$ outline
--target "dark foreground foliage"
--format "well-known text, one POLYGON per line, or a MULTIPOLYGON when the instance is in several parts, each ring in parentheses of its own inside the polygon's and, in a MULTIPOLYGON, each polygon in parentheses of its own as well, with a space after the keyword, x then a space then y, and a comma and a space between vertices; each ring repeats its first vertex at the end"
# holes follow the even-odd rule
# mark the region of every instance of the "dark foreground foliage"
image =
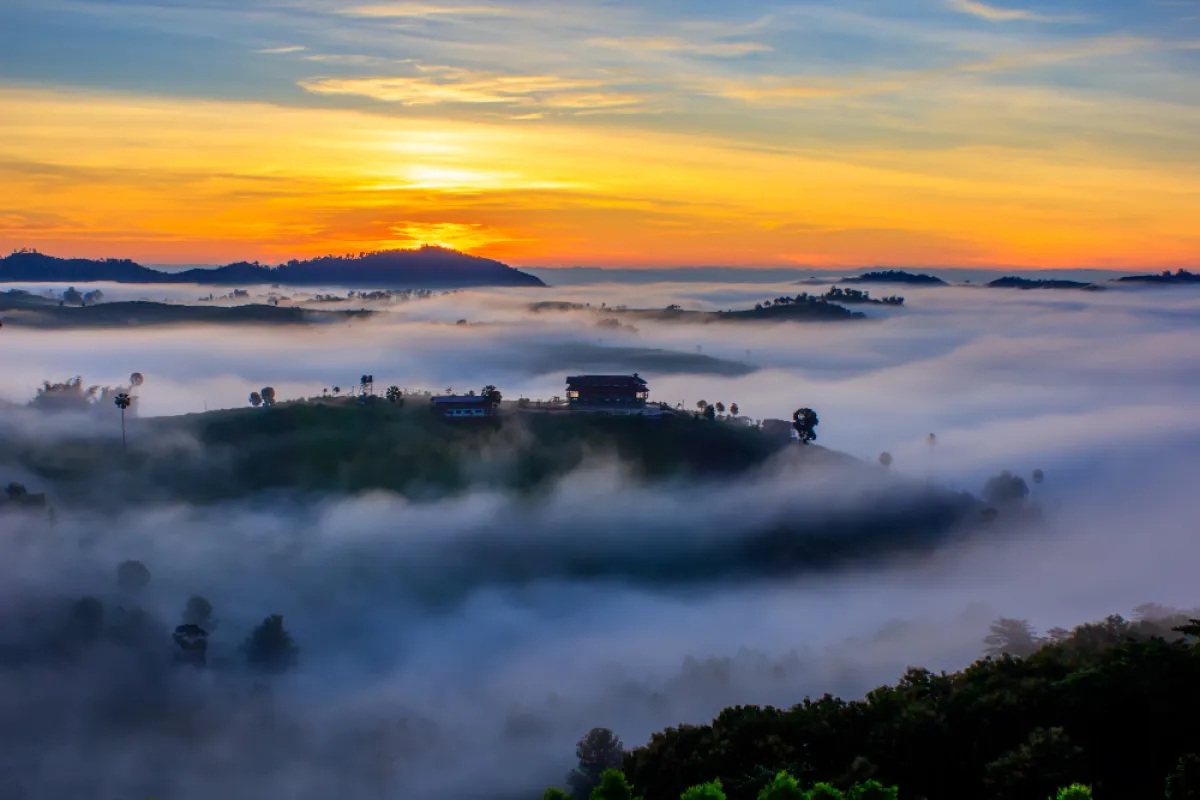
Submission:
POLYGON ((1059 789, 1077 783, 1093 787, 1096 798, 1115 800, 1187 796, 1197 773, 1195 753, 1200 752, 1200 653, 1193 641, 1150 623, 1129 623, 1114 617, 1043 645, 1028 657, 989 657, 958 673, 940 674, 913 668, 895 685, 873 690, 864 700, 848 702, 829 696, 806 701, 790 709, 748 706, 728 708, 710 725, 673 727, 655 735, 648 744, 625 755, 624 770, 636 795, 648 800, 675 800, 691 787, 720 779, 729 800, 754 800, 774 773, 785 768, 808 784, 821 780, 846 789, 867 776, 901 788, 904 798, 1030 800, 1053 797, 1059 789))

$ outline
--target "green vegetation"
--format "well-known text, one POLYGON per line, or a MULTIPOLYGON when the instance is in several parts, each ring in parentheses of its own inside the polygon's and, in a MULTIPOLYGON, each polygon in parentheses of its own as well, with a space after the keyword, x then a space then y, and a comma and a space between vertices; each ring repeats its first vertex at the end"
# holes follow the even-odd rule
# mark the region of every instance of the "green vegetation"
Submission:
MULTIPOLYGON (((623 770, 635 793, 647 800, 674 800, 695 787, 720 781, 730 800, 796 797, 894 798, 897 785, 905 796, 930 800, 1028 800, 1032 798, 1091 798, 1093 789, 1103 799, 1196 796, 1200 762, 1200 728, 1179 722, 1200 714, 1200 698, 1193 689, 1200 674, 1200 651, 1195 643, 1199 622, 1180 624, 1180 615, 1148 605, 1144 613, 1168 613, 1168 617, 1130 622, 1116 616, 1036 640, 1026 659, 1006 654, 983 659, 959 673, 937 674, 912 667, 897 684, 872 690, 863 700, 846 702, 830 696, 806 700, 790 709, 750 706, 728 708, 709 725, 670 727, 624 757, 623 770), (804 782, 815 787, 806 795, 795 793, 804 782), (779 777, 778 770, 791 771, 800 781, 779 777), (874 777, 864 781, 857 777, 865 771, 874 777)), ((989 640, 992 651, 1013 650, 994 633, 1013 626, 997 623, 989 640)))

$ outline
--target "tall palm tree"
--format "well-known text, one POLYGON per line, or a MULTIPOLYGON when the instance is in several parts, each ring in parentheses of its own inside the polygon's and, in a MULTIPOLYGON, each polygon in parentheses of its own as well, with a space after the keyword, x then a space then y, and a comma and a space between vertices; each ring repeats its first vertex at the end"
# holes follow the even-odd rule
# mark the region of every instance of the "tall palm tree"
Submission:
POLYGON ((125 418, 125 413, 132 403, 130 395, 124 392, 120 392, 115 398, 114 403, 121 411, 122 436, 123 446, 127 448, 127 444, 125 418))
POLYGON ((401 389, 395 385, 391 385, 386 392, 386 399, 392 403, 396 403, 400 400, 402 393, 401 389))

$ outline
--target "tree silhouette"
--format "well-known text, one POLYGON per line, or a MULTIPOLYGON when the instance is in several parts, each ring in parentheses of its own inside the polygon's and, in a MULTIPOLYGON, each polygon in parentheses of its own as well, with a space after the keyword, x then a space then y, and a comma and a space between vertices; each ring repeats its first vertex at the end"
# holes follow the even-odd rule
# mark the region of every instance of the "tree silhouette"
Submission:
POLYGON ((5 494, 9 501, 14 502, 20 501, 28 497, 29 493, 26 487, 22 484, 14 482, 10 482, 5 489, 5 494))
POLYGON ((1007 654, 1019 657, 1027 657, 1037 650, 1039 643, 1029 622, 1028 621, 1009 618, 1001 618, 990 624, 990 633, 984 639, 987 655, 998 656, 1007 654))
POLYGON ((173 641, 178 649, 175 655, 178 662, 190 664, 194 666, 201 667, 205 665, 207 660, 208 632, 199 625, 186 623, 176 627, 172 637, 173 641))
POLYGON ((402 397, 402 392, 399 386, 393 385, 386 390, 386 399, 393 404, 398 403, 402 397))
POLYGON ((282 615, 275 614, 267 617, 248 635, 241 646, 241 650, 249 666, 258 671, 271 674, 283 673, 293 668, 298 661, 299 650, 290 634, 284 627, 282 615))
POLYGON ((340 396, 341 391, 341 387, 339 386, 334 386, 333 388, 333 392, 335 396, 340 396))
POLYGON ((572 800, 572 796, 562 789, 555 787, 547 789, 543 794, 542 800, 572 800))
POLYGON ((716 413, 720 414, 724 414, 726 410, 724 403, 719 401, 715 405, 716 413))
POLYGON ((131 387, 138 387, 144 384, 144 376, 139 372, 133 372, 130 377, 130 383, 131 387))
POLYGON ((1032 474, 1032 480, 1035 485, 1041 485, 1044 481, 1044 474, 1043 470, 1039 468, 1034 470, 1032 474))
POLYGON ((579 766, 569 774, 567 781, 573 796, 577 798, 590 797, 593 789, 600 785, 602 775, 607 770, 615 770, 620 768, 624 752, 623 742, 608 728, 595 728, 590 731, 578 742, 576 750, 579 766))
POLYGON ((819 423, 818 416, 814 410, 807 408, 801 408, 796 411, 793 416, 793 427, 796 431, 800 442, 805 445, 817 439, 817 435, 815 429, 819 423))
POLYGON ((270 407, 274 405, 276 401, 276 393, 274 387, 266 386, 260 392, 263 405, 267 407, 270 407))
POLYGON ((250 393, 249 397, 249 401, 252 406, 256 408, 262 405, 263 401, 260 393, 255 391, 250 393))
POLYGON ((151 580, 151 574, 147 567, 141 562, 136 560, 127 560, 118 565, 117 576, 118 585, 123 591, 135 594, 144 590, 151 580))
POLYGON ((983 491, 983 497, 990 504, 999 508, 1019 506, 1029 496, 1029 489, 1023 478, 1017 476, 1006 470, 988 480, 983 491))
POLYGON ((182 616, 182 623, 186 625, 195 625, 210 633, 217 627, 218 622, 213 616, 213 606, 204 596, 194 595, 186 603, 182 616))
POLYGON ((716 418, 716 406, 712 405, 707 405, 703 410, 703 416, 708 420, 713 422, 716 418))
POLYGON ((502 392, 495 386, 490 384, 482 388, 480 395, 483 397, 494 407, 499 405, 502 401, 502 392))
POLYGON ((132 402, 130 395, 124 392, 119 392, 114 399, 114 403, 120 410, 121 417, 122 437, 123 446, 127 447, 126 429, 125 420, 125 412, 131 406, 132 402))
POLYGON ((733 417, 737 417, 739 414, 739 408, 737 403, 732 403, 729 407, 729 412, 733 417))
POLYGON ((882 452, 879 456, 879 462, 883 467, 887 468, 891 466, 893 462, 893 456, 888 452, 882 452))
POLYGON ((707 407, 708 407, 709 403, 705 400, 702 399, 697 401, 696 406, 699 411, 704 412, 707 407))

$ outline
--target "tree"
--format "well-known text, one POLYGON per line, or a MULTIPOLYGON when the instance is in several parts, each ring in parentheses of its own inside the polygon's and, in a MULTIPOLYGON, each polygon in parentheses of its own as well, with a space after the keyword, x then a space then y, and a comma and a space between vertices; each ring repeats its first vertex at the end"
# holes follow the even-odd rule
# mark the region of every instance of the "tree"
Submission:
POLYGON ((199 667, 203 667, 207 662, 208 632, 203 628, 194 624, 183 624, 176 627, 172 639, 177 648, 175 655, 177 661, 199 667))
POLYGON ((1035 485, 1041 485, 1044 481, 1044 473, 1042 469, 1035 469, 1032 474, 1032 480, 1035 485))
POLYGON ((127 560, 120 563, 117 570, 117 580, 119 588, 124 591, 133 594, 143 591, 151 581, 151 574, 147 567, 141 562, 136 560, 127 560))
POLYGON ((262 405, 262 398, 259 392, 250 392, 249 401, 252 406, 256 408, 262 405))
POLYGON ((276 404, 276 393, 274 387, 267 386, 262 389, 260 393, 264 407, 270 407, 276 404))
POLYGON ((62 295, 62 301, 67 304, 76 305, 82 305, 84 301, 83 296, 74 286, 70 286, 62 295))
POLYGON ((217 627, 217 621, 213 616, 213 606, 204 596, 194 595, 186 603, 182 616, 182 623, 186 625, 195 625, 210 633, 217 627))
POLYGON ((726 408, 723 402, 717 402, 715 405, 716 413, 721 414, 725 414, 726 408))
POLYGON ((844 800, 845 796, 843 792, 831 784, 825 783, 817 783, 813 788, 806 793, 806 800, 844 800))
POLYGON ((806 793, 801 789, 798 781, 786 771, 779 771, 769 784, 758 793, 757 800, 804 800, 806 793))
POLYGON ((8 500, 12 502, 17 502, 23 500, 28 497, 29 493, 26 487, 22 484, 14 482, 10 482, 5 489, 5 494, 8 500))
POLYGON ((132 403, 131 396, 124 392, 119 392, 114 399, 114 404, 120 409, 121 417, 122 436, 123 446, 127 446, 125 419, 125 413, 132 403))
POLYGON ((1052 800, 1091 800, 1093 796, 1091 787, 1081 784, 1074 784, 1060 789, 1052 800))
POLYGON ((490 384, 482 388, 480 396, 484 398, 494 407, 499 405, 502 401, 502 392, 495 386, 490 384))
POLYGON ((578 742, 576 750, 579 766, 569 774, 567 781, 573 796, 577 798, 590 797, 592 790, 600 784, 601 777, 606 770, 620 768, 624 752, 622 741, 608 728, 595 728, 590 731, 578 742))
POLYGON ((1038 649, 1039 643, 1029 622, 1024 620, 1001 618, 990 624, 990 633, 984 639, 987 654, 993 656, 1008 654, 1019 657, 1027 657, 1038 649))
POLYGON ((333 388, 333 392, 335 396, 340 396, 341 391, 341 387, 339 386, 334 386, 333 388))
POLYGON ((888 452, 882 452, 879 456, 879 462, 883 467, 888 468, 892 465, 893 461, 892 455, 888 452))
POLYGON ((597 785, 588 796, 592 800, 632 800, 632 789, 623 773, 617 768, 605 770, 601 775, 597 785))
POLYGON ((131 387, 139 387, 144 384, 144 376, 139 372, 133 372, 130 377, 130 383, 131 387))
POLYGON ((711 782, 690 787, 681 796, 680 800, 726 800, 726 795, 723 790, 720 779, 711 782))
POLYGON ((399 386, 393 385, 386 390, 385 396, 388 401, 394 404, 399 402, 402 398, 402 392, 399 386))
POLYGON ((817 435, 815 429, 819 423, 818 416, 814 410, 807 408, 801 408, 796 411, 793 416, 793 427, 796 431, 800 442, 805 445, 817 439, 817 435))
POLYGON ((701 399, 697 401, 696 405, 697 409, 703 413, 709 404, 706 400, 701 399))
POLYGON ((739 414, 739 408, 737 403, 732 403, 729 407, 729 412, 733 417, 737 417, 739 414))
POLYGON ((1165 800, 1197 800, 1200 796, 1200 757, 1195 754, 1189 754, 1182 757, 1167 778, 1165 784, 1165 800))
POLYGON ((571 795, 562 789, 555 787, 547 789, 543 794, 542 800, 571 800, 571 795))
POLYGON ((703 410, 703 416, 708 420, 713 422, 716 418, 716 407, 712 405, 707 405, 703 410))
POLYGON ((899 792, 897 787, 887 787, 878 781, 872 779, 856 785, 849 791, 848 800, 897 800, 899 792))
POLYGON ((284 627, 282 615, 274 614, 265 618, 247 637, 241 646, 241 650, 251 668, 264 673, 277 674, 293 669, 298 661, 299 650, 292 637, 284 627))
POLYGON ((1022 744, 989 764, 984 769, 986 785, 990 795, 998 800, 1025 800, 1029 798, 1048 797, 1061 786, 1074 784, 1073 778, 1084 765, 1081 750, 1073 744, 1062 727, 1034 728, 1022 744))
POLYGON ((987 481, 983 491, 984 499, 990 504, 999 508, 1019 506, 1029 496, 1029 489, 1023 478, 1006 470, 987 481))

